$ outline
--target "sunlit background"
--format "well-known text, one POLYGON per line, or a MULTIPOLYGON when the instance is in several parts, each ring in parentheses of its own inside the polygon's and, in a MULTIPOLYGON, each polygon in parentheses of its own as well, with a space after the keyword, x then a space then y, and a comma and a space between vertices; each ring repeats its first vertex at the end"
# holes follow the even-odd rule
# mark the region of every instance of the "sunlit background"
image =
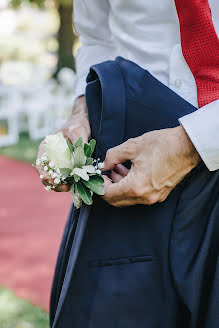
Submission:
POLYGON ((73 27, 72 17, 73 5, 72 0, 0 0, 0 7, 0 172, 1 180, 0 205, 0 328, 48 328, 49 297, 55 263, 63 229, 72 198, 68 194, 48 192, 44 190, 34 169, 31 165, 35 160, 39 143, 45 136, 59 128, 71 113, 74 100, 74 84, 75 80, 74 63, 74 56, 79 45, 73 27))

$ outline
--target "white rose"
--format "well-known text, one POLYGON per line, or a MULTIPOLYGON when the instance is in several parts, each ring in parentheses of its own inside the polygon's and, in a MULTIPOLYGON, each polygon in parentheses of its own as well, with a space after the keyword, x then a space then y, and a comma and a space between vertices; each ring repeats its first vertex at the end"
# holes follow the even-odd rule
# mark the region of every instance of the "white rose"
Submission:
POLYGON ((44 148, 49 161, 54 163, 56 169, 61 168, 66 168, 73 169, 73 167, 71 157, 71 153, 68 147, 66 140, 63 135, 61 131, 59 133, 52 135, 47 136, 45 140, 44 148))

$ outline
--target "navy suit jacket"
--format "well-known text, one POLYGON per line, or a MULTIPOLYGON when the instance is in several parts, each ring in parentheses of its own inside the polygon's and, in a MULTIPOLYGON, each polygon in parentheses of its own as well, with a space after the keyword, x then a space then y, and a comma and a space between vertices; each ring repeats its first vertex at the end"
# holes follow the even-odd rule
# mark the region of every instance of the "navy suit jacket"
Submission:
MULTIPOLYGON (((140 205, 122 208, 114 208, 96 196, 92 207, 84 206, 79 211, 72 207, 66 226, 57 262, 51 298, 50 320, 52 328, 219 328, 219 263, 218 259, 219 243, 219 172, 210 172, 202 162, 175 188, 164 202, 148 206, 140 205)), ((137 65, 122 58, 118 58, 114 61, 109 61, 93 66, 87 79, 86 99, 92 135, 97 140, 96 155, 103 160, 108 149, 123 142, 131 137, 135 137, 152 130, 178 126, 178 118, 196 110, 195 108, 137 65)))

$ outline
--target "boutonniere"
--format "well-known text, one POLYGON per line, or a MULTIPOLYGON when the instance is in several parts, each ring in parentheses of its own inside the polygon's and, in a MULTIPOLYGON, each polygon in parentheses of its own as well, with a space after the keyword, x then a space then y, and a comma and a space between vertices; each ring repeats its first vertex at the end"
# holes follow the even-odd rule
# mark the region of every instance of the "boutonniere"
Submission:
MULTIPOLYGON (((95 148, 96 142, 93 138, 89 143, 84 143, 81 137, 72 145, 70 141, 63 136, 62 132, 57 133, 57 134, 46 136, 44 146, 45 152, 41 158, 36 161, 36 165, 43 165, 44 169, 51 177, 54 181, 52 185, 44 187, 48 191, 53 189, 58 185, 62 183, 69 185, 75 207, 80 208, 83 202, 88 205, 91 205, 93 201, 93 194, 104 195, 104 180, 101 174, 101 169, 103 168, 103 164, 99 160, 92 157, 95 148)), ((41 174, 40 179, 44 178, 41 174)))

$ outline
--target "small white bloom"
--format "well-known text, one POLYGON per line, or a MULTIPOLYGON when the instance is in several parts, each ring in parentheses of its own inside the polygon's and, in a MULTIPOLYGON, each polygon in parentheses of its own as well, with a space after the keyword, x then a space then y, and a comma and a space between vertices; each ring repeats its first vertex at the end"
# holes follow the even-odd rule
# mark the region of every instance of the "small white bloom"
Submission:
POLYGON ((48 174, 51 175, 53 174, 53 170, 49 170, 48 174))
POLYGON ((43 155, 41 158, 42 161, 47 161, 48 160, 47 156, 43 155))
POLYGON ((54 179, 58 177, 58 174, 57 173, 53 173, 52 176, 53 180, 54 179))
POLYGON ((100 169, 97 169, 96 172, 97 174, 101 174, 102 173, 100 169))
POLYGON ((43 179, 44 176, 42 175, 40 175, 40 179, 43 179))
POLYGON ((48 167, 46 166, 44 166, 44 171, 48 171, 48 167))
POLYGON ((43 188, 47 191, 50 191, 51 190, 51 186, 47 186, 43 188))
POLYGON ((98 165, 99 170, 100 169, 104 169, 104 162, 99 162, 98 165))
POLYGON ((37 159, 36 161, 36 165, 39 166, 41 163, 40 159, 37 159))
POLYGON ((54 183, 58 185, 61 181, 59 180, 61 179, 56 178, 54 181, 54 183))
POLYGON ((54 168, 55 164, 52 160, 50 163, 49 161, 49 166, 52 168, 54 168))
POLYGON ((61 174, 60 169, 58 167, 57 172, 59 174, 61 174))

